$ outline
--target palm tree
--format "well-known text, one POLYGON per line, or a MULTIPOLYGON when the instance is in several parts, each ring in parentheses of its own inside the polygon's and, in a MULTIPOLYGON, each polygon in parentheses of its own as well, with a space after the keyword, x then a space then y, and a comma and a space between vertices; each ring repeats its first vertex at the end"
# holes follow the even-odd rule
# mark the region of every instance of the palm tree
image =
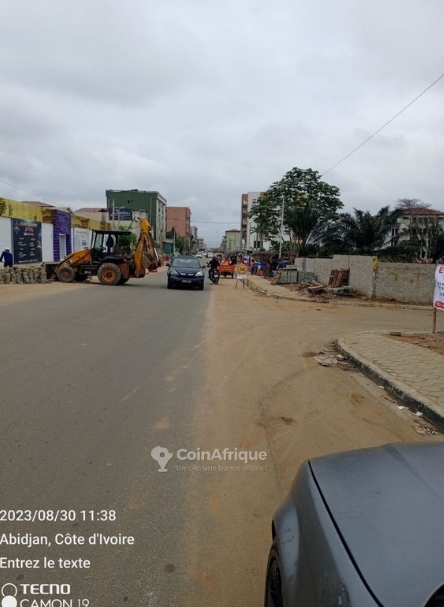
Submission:
POLYGON ((313 201, 307 199, 297 204, 289 205, 286 209, 285 216, 286 224, 289 230, 293 240, 297 245, 297 256, 302 257, 307 256, 309 251, 316 244, 317 236, 322 219, 322 212, 318 209, 313 201))
POLYGON ((444 259, 444 230, 442 226, 438 222, 438 221, 434 221, 428 232, 428 256, 434 264, 438 263, 440 260, 444 259))
POLYGON ((387 244, 388 238, 392 229, 396 224, 398 219, 402 214, 402 210, 398 209, 390 210, 389 205, 380 209, 376 215, 372 215, 372 212, 355 209, 353 214, 346 213, 340 215, 339 219, 327 226, 322 240, 325 247, 337 253, 341 252, 351 254, 372 255, 384 248, 387 244))

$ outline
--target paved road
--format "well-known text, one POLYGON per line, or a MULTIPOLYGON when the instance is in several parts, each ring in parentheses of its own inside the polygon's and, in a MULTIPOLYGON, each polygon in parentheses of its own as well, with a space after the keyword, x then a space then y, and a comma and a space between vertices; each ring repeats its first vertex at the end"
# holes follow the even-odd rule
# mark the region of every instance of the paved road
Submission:
POLYGON ((184 590, 185 578, 172 584, 165 572, 172 573, 185 558, 181 537, 186 510, 182 477, 158 473, 150 454, 158 439, 158 430, 167 427, 171 418, 180 418, 181 424, 168 432, 173 445, 188 445, 189 417, 203 364, 202 355, 194 346, 200 341, 210 291, 167 291, 165 274, 161 273, 117 288, 104 287, 98 284, 49 286, 53 295, 2 307, 2 346, 0 372, 0 406, 2 437, 0 480, 2 509, 75 510, 78 518, 70 522, 0 522, 0 533, 46 535, 53 543, 51 547, 16 548, 0 545, 0 557, 90 559, 92 568, 80 570, 35 570, 22 567, 0 570, 0 581, 72 583, 72 598, 88 598, 93 607, 120 605, 157 605, 157 595, 162 596, 162 605, 181 605, 177 589, 184 590), (134 535, 136 546, 54 546, 55 533, 80 535, 87 538, 93 533, 134 535), (87 521, 103 510, 115 510, 116 521, 87 521))
POLYGON ((77 521, 50 523, 0 522, 0 533, 47 535, 52 542, 54 534, 134 536, 135 546, 41 546, 12 548, 0 543, 0 557, 91 559, 91 569, 0 569, 0 581, 20 583, 47 582, 72 584, 72 598, 89 598, 91 607, 112 607, 123 604, 153 607, 256 607, 262 603, 265 567, 270 540, 270 517, 285 495, 302 460, 320 454, 404 440, 423 440, 416 416, 398 408, 385 392, 358 374, 319 366, 312 357, 337 337, 367 330, 426 330, 430 323, 428 311, 373 309, 276 300, 237 288, 230 278, 214 286, 207 283, 205 291, 167 291, 164 273, 114 288, 97 285, 40 285, 18 286, 0 288, 2 344, 0 366, 0 409, 2 428, 0 480, 2 490, 1 509, 76 510, 77 521), (193 469, 190 460, 178 468, 177 456, 168 463, 168 473, 158 473, 150 452, 157 444, 172 451, 225 448, 268 452, 265 469, 219 470, 193 469), (117 521, 87 521, 92 510, 95 518, 100 511, 116 511, 117 521))

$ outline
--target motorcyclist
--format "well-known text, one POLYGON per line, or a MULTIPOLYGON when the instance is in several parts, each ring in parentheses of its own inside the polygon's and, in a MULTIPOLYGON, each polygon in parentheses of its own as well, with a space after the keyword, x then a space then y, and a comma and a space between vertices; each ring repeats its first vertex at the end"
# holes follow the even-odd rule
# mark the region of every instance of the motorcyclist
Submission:
POLYGON ((209 269, 210 267, 208 274, 210 280, 212 280, 214 270, 218 268, 220 264, 218 259, 214 256, 208 264, 209 269))

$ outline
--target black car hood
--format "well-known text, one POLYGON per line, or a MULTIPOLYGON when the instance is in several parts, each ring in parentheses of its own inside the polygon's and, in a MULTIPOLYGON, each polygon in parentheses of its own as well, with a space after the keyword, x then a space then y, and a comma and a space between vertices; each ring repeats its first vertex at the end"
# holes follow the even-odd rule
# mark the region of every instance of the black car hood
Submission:
POLYGON ((325 503, 348 551, 362 577, 377 600, 385 607, 423 607, 437 589, 444 584, 444 443, 386 445, 378 449, 368 449, 329 456, 311 460, 310 466, 325 503))

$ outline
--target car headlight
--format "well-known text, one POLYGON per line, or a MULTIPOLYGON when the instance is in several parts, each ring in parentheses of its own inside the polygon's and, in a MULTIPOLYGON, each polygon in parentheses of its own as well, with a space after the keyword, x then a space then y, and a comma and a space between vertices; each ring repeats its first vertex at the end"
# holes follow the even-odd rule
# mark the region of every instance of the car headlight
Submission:
POLYGON ((178 275, 178 273, 175 269, 171 268, 170 269, 170 274, 178 275))
POLYGON ((198 277, 199 276, 203 276, 203 272, 201 271, 199 271, 194 275, 198 277))

